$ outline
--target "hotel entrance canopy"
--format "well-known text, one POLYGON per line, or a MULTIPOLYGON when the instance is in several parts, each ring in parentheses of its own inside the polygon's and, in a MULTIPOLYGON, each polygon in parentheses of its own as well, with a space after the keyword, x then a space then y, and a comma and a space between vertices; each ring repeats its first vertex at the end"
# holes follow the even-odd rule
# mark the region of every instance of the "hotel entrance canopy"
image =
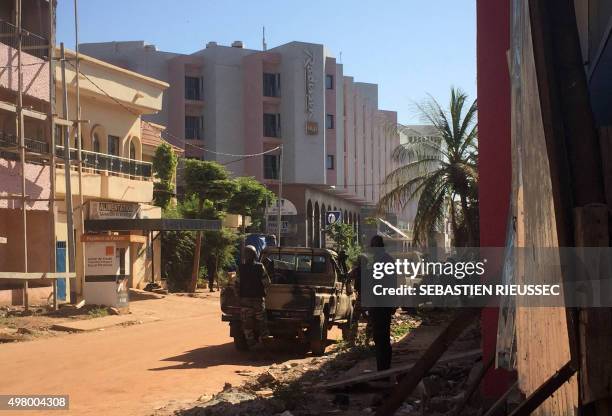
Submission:
POLYGON ((118 231, 216 231, 221 230, 222 226, 221 220, 187 219, 103 219, 99 220, 84 220, 85 232, 118 231))

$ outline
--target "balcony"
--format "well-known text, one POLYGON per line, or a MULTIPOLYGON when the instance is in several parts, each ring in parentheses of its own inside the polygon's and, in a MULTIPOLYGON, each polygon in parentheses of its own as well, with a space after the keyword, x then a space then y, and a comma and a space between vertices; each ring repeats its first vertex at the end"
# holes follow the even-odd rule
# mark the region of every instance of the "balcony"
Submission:
MULTIPOLYGON (((152 163, 124 158, 117 156, 83 150, 81 152, 82 156, 83 168, 90 169, 97 173, 104 172, 115 175, 128 177, 131 179, 152 180, 152 163)), ((60 158, 64 157, 64 146, 56 146, 56 156, 60 158)), ((70 148, 70 156, 71 160, 77 160, 78 149, 70 148)))
MULTIPOLYGON (((49 143, 42 141, 33 139, 25 138, 24 142, 27 151, 40 154, 45 154, 49 153, 49 143)), ((16 150, 19 145, 19 138, 15 135, 10 134, 0 131, 0 149, 12 150, 16 150)))
MULTIPOLYGON (((22 51, 27 53, 40 59, 47 60, 48 58, 48 42, 46 38, 22 29, 22 51)), ((18 35, 17 26, 14 25, 4 20, 0 20, 0 42, 9 46, 14 49, 17 49, 18 43, 18 35)))

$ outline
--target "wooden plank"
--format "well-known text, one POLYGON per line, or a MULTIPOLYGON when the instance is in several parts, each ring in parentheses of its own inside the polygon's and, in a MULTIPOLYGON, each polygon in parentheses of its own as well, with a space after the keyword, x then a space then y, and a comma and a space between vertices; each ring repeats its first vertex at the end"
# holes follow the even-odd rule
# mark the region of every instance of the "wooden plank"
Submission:
POLYGON ((76 277, 76 272, 62 272, 64 273, 56 272, 58 273, 44 272, 0 272, 0 279, 11 279, 28 280, 47 279, 72 278, 76 277))
MULTIPOLYGON (((24 116, 40 120, 47 120, 47 114, 37 111, 29 109, 24 108, 23 111, 24 116)), ((14 113, 17 113, 17 109, 16 105, 4 101, 0 101, 0 109, 14 113)))
POLYGON ((491 354, 486 364, 484 364, 474 379, 472 384, 467 387, 464 398, 452 411, 449 416, 459 416, 462 412, 474 393, 477 389, 485 375, 495 362, 496 354, 491 354))
POLYGON ((576 372, 576 368, 572 365, 572 361, 569 361, 552 376, 547 380, 522 402, 517 408, 513 410, 510 416, 527 416, 532 414, 544 401, 555 393, 563 384, 569 380, 572 375, 576 372))
POLYGON ((494 404, 490 407, 484 415, 484 416, 488 416, 499 415, 498 411, 499 407, 503 405, 506 401, 508 397, 514 390, 518 388, 518 382, 515 382, 494 404))
MULTIPOLYGON (((375 381, 407 373, 414 368, 414 363, 411 363, 386 370, 363 374, 346 379, 323 384, 316 387, 328 389, 334 389, 346 387, 357 384, 375 381)), ((482 349, 477 349, 455 354, 450 354, 441 358, 437 363, 444 363, 466 359, 475 359, 482 356, 482 349)))
MULTIPOLYGON (((579 313, 580 372, 579 377, 582 403, 587 404, 598 401, 608 401, 612 396, 612 387, 610 380, 612 373, 612 362, 609 358, 610 346, 612 342, 612 308, 582 308, 579 313)), ((575 238, 577 247, 608 247, 609 241, 608 206, 604 204, 594 204, 574 209, 575 238)), ((603 281, 610 279, 604 267, 594 278, 603 281)), ((593 413, 597 415, 610 413, 593 413)), ((604 262, 608 259, 600 259, 604 262)))
POLYGON ((452 343, 479 315, 481 309, 477 308, 463 309, 457 314, 445 329, 434 341, 414 365, 414 366, 402 379, 385 402, 377 409, 376 416, 391 416, 401 406, 405 399, 409 396, 420 381, 436 363, 452 343))

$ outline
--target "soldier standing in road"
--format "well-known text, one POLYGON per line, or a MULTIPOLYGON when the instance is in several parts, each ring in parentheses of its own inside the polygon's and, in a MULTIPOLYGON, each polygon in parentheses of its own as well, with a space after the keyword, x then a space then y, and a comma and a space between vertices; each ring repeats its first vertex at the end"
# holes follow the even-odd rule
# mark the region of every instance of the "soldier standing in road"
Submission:
POLYGON ((262 263, 256 261, 257 253, 255 246, 247 245, 244 250, 245 256, 245 262, 239 266, 238 273, 238 278, 236 284, 238 293, 240 300, 242 326, 248 347, 252 347, 258 343, 255 335, 257 328, 259 331, 259 339, 265 338, 268 334, 266 322, 265 299, 266 292, 268 287, 271 283, 270 279, 262 263))
MULTIPOLYGON (((377 365, 377 371, 388 370, 391 366, 392 350, 390 338, 390 331, 391 319, 397 308, 391 307, 373 307, 368 309, 368 313, 371 319, 373 328, 373 336, 374 340, 377 365)), ((382 262, 385 263, 393 263, 394 259, 384 250, 384 242, 381 236, 375 235, 371 240, 370 246, 372 247, 374 254, 374 263, 382 262)))

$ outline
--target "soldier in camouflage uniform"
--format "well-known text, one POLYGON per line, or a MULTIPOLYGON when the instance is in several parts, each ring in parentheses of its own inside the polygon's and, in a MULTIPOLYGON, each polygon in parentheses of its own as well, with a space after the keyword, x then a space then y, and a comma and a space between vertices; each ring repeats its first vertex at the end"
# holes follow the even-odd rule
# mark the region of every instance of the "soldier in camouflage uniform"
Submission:
POLYGON ((239 266, 237 283, 237 292, 240 298, 241 314, 242 326, 247 344, 250 348, 258 342, 255 335, 258 328, 260 339, 268 336, 268 332, 266 322, 265 299, 266 292, 268 287, 271 283, 270 279, 262 263, 256 261, 257 252, 254 246, 249 245, 245 247, 245 262, 239 266))

